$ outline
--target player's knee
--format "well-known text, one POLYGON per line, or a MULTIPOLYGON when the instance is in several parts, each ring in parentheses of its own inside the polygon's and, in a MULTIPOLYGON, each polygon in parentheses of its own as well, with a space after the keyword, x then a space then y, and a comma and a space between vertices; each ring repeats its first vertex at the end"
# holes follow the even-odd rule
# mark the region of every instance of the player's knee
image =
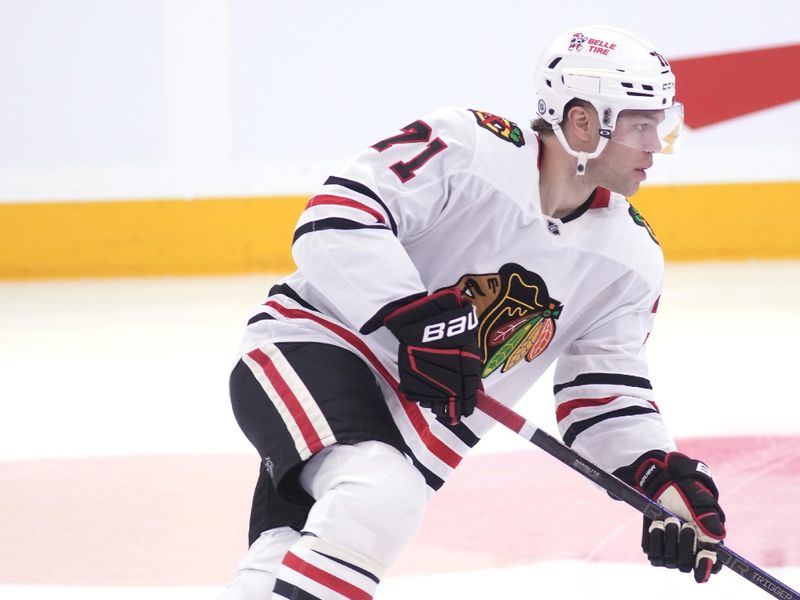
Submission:
POLYGON ((364 442, 351 446, 342 446, 337 450, 333 449, 302 476, 304 485, 316 500, 304 529, 330 543, 376 561, 383 569, 389 566, 421 524, 430 493, 423 477, 404 455, 390 446, 379 442, 364 442))
POLYGON ((421 524, 429 498, 429 490, 420 472, 400 453, 395 450, 394 454, 383 456, 376 466, 376 472, 372 481, 355 484, 356 493, 363 494, 364 502, 382 509, 371 514, 376 518, 370 519, 377 528, 383 527, 401 534, 406 531, 409 538, 421 524))

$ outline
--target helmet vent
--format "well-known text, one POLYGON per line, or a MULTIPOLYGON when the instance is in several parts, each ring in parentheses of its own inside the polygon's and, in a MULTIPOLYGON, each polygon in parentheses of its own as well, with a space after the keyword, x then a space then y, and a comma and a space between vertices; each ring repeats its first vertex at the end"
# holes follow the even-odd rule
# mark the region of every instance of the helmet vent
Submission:
POLYGON ((560 57, 555 58, 548 66, 549 69, 554 69, 557 64, 562 60, 562 57, 558 56, 560 57))
POLYGON ((653 91, 653 87, 652 85, 642 84, 642 88, 649 91, 653 91))
POLYGON ((546 81, 547 86, 552 88, 552 84, 550 80, 548 78, 546 81))
POLYGON ((655 95, 651 93, 637 92, 629 91, 625 93, 629 96, 646 97, 652 97, 655 95))
POLYGON ((633 84, 628 82, 621 82, 622 87, 629 88, 633 88, 633 84))

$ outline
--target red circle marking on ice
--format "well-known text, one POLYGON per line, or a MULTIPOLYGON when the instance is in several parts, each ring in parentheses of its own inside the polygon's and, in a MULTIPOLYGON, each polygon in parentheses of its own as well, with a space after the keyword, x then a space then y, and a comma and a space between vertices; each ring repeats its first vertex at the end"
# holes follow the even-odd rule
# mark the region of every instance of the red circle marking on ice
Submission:
MULTIPOLYGON (((0 462, 0 532, 0 583, 83 585, 220 585, 229 580, 245 549, 250 496, 259 464, 253 456, 152 456, 0 462)), ((390 573, 394 575, 474 569, 556 559, 643 562, 638 549, 641 517, 538 449, 522 451, 469 457, 432 501, 423 526, 390 573)), ((761 567, 800 565, 800 525, 795 518, 795 499, 800 491, 800 437, 739 437, 733 438, 684 440, 679 445, 685 453, 702 458, 709 464, 722 491, 722 504, 728 516, 728 544, 761 567)))

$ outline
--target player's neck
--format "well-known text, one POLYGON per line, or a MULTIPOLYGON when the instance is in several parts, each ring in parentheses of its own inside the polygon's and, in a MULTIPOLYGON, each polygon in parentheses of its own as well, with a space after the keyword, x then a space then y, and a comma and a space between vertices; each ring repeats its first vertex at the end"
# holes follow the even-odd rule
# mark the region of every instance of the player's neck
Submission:
POLYGON ((539 170, 539 188, 542 212, 546 215, 555 218, 562 218, 568 215, 582 205, 597 186, 590 177, 576 175, 576 159, 565 152, 555 136, 542 136, 541 150, 542 154, 539 170))

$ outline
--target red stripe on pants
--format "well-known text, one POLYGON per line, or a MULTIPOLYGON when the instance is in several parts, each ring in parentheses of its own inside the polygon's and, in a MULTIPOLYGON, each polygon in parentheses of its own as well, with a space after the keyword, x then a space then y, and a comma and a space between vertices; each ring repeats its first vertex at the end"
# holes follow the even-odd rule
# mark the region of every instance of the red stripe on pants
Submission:
POLYGON ((299 400, 290 387, 280 374, 271 359, 259 349, 247 353, 262 369, 268 379, 288 409, 299 429, 309 450, 313 455, 324 447, 317 432, 308 415, 303 408, 299 400))

